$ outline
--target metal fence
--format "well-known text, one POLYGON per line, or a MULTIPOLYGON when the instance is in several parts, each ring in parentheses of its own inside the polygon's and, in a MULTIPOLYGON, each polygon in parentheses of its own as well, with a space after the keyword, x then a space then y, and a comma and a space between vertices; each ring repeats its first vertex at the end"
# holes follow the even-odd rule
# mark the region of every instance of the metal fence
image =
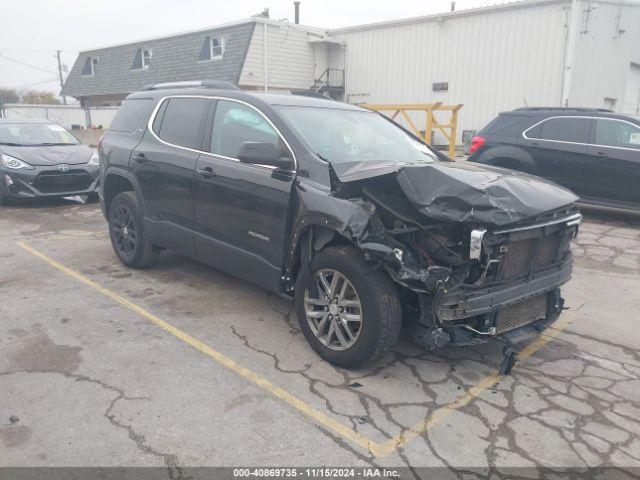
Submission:
POLYGON ((119 107, 91 107, 88 112, 78 105, 37 105, 15 104, 3 104, 0 109, 0 116, 4 118, 13 119, 28 118, 49 119, 67 128, 77 127, 86 128, 91 126, 107 128, 113 119, 119 107))

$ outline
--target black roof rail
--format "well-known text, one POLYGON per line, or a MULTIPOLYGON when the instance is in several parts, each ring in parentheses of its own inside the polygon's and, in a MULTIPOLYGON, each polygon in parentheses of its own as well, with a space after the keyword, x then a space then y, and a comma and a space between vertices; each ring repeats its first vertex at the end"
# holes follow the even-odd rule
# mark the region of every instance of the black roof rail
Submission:
POLYGON ((167 82, 147 85, 142 88, 142 90, 159 90, 163 89, 186 88, 196 87, 226 90, 240 90, 238 86, 228 81, 204 80, 198 81, 185 81, 167 82))
POLYGON ((613 113, 612 110, 603 108, 574 107, 521 107, 514 110, 515 111, 567 111, 590 112, 606 112, 613 113))
POLYGON ((317 92, 313 90, 299 89, 295 89, 297 90, 290 90, 291 95, 303 96, 322 99, 327 100, 333 100, 333 99, 321 93, 317 92))

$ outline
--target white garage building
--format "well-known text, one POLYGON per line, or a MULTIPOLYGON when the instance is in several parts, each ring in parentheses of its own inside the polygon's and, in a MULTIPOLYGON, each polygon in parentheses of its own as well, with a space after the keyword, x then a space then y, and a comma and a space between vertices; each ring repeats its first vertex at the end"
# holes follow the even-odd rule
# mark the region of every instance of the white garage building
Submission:
MULTIPOLYGON (((118 105, 127 94, 149 83, 202 79, 229 80, 244 89, 267 90, 315 90, 352 103, 384 104, 426 103, 465 104, 459 113, 457 136, 459 144, 463 131, 479 130, 499 112, 525 106, 575 106, 609 108, 618 112, 640 115, 640 2, 628 0, 525 0, 505 4, 331 30, 300 25, 268 18, 268 12, 248 19, 201 30, 81 52, 63 88, 63 94, 78 98, 85 108, 118 105)), ((425 112, 412 116, 417 128, 425 129, 425 112)), ((442 135, 436 132, 434 143, 445 143, 442 135)))
MULTIPOLYGON (((341 49, 332 49, 331 67, 345 70, 345 100, 352 103, 408 103, 423 102, 464 103, 459 115, 458 139, 463 130, 480 129, 499 112, 525 106, 576 106, 609 108, 618 112, 640 115, 640 3, 614 0, 589 1, 529 0, 493 6, 339 29, 329 31, 331 38, 343 44, 341 49)), ((424 128, 424 119, 416 116, 415 120, 424 128)))

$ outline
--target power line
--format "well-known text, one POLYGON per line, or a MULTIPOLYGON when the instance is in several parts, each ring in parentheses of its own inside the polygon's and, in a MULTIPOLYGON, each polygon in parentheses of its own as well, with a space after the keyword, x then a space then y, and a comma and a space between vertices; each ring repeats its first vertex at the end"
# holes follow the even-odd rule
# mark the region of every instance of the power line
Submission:
POLYGON ((0 57, 12 62, 31 68, 45 72, 50 73, 57 75, 57 72, 52 71, 35 66, 6 56, 0 53, 0 57))
POLYGON ((12 88, 18 90, 46 83, 54 82, 58 82, 58 78, 51 78, 53 79, 44 80, 24 85, 9 87, 6 88, 12 88))

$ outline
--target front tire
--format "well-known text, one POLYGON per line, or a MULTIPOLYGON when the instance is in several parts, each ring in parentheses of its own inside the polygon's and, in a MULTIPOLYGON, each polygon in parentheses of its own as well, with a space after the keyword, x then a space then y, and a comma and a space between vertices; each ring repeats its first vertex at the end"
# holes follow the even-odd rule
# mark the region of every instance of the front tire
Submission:
POLYGON ((397 289, 386 272, 374 268, 364 260, 360 251, 352 246, 330 247, 316 254, 310 265, 304 266, 297 278, 295 292, 295 307, 301 329, 311 347, 323 358, 334 365, 348 369, 361 367, 379 359, 398 341, 401 324, 401 308, 397 289))
MULTIPOLYGON (((6 192, 4 192, 4 188, 1 184, 0 187, 0 206, 7 206, 11 204, 11 200, 6 192)), ((0 181, 2 181, 1 177, 0 181)))
POLYGON ((152 243, 146 240, 142 222, 142 215, 134 192, 122 192, 113 199, 109 213, 109 230, 111 242, 118 259, 125 265, 132 268, 144 268, 152 265, 158 260, 159 252, 152 243))

